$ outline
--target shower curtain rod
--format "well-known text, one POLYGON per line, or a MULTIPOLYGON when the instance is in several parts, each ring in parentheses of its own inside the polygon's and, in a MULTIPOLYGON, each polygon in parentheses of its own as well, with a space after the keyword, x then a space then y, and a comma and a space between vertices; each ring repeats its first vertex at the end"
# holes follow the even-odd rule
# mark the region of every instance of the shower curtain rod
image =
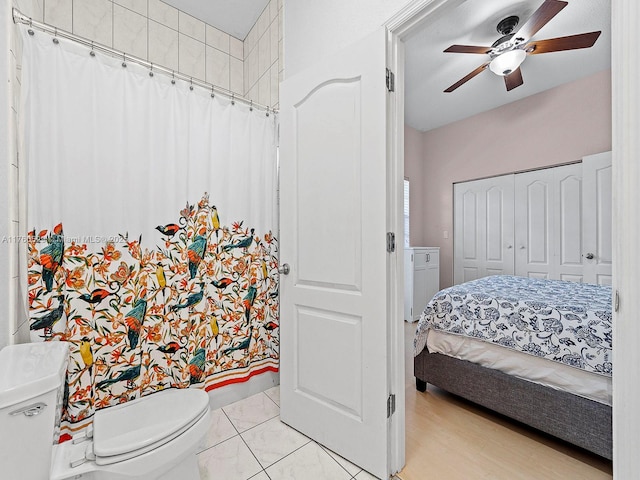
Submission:
MULTIPOLYGON (((114 57, 123 59, 123 65, 127 62, 138 64, 149 69, 150 76, 155 72, 162 72, 172 77, 172 79, 179 79, 188 82, 191 88, 198 86, 211 92, 211 95, 218 94, 231 100, 232 104, 239 102, 247 105, 251 108, 265 111, 267 116, 271 113, 277 114, 278 110, 268 106, 260 104, 236 95, 231 91, 180 73, 168 68, 153 63, 138 57, 125 53, 57 28, 48 24, 36 21, 20 12, 17 8, 13 8, 12 12, 14 24, 20 23, 47 33, 54 35, 54 43, 56 37, 64 38, 91 48, 93 50, 102 52, 114 57)), ((28 31, 32 35, 34 31, 28 31)))

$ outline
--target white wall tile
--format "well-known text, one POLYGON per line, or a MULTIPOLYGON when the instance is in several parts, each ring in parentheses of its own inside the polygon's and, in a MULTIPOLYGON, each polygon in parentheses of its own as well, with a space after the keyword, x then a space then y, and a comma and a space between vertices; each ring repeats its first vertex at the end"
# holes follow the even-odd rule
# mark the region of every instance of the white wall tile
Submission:
POLYGON ((178 29, 181 34, 187 35, 199 41, 204 43, 206 37, 205 28, 205 24, 204 22, 181 11, 179 11, 179 25, 178 29))
POLYGON ((242 41, 230 35, 230 54, 234 57, 243 61, 244 57, 244 46, 242 41))
POLYGON ((259 77, 258 68, 258 50, 254 49, 249 55, 247 59, 245 60, 247 67, 245 71, 247 76, 246 75, 245 81, 246 89, 250 90, 256 83, 259 77))
POLYGON ((271 0, 269 4, 269 22, 271 23, 278 15, 278 5, 277 0, 271 0))
POLYGON ((14 306, 11 311, 17 311, 17 327, 15 332, 13 332, 13 343, 26 343, 30 341, 30 335, 28 319, 24 313, 23 301, 20 295, 20 290, 18 287, 18 279, 14 279, 15 284, 14 291, 14 295, 15 299, 13 303, 14 306))
POLYGON ((258 83, 258 102, 264 105, 270 105, 271 90, 270 81, 270 73, 268 72, 261 77, 258 83))
POLYGON ((279 46, 279 59, 278 57, 279 70, 282 72, 284 69, 284 41, 280 39, 279 46))
POLYGON ((14 0, 7 3, 6 1, 7 5, 13 4, 20 12, 36 21, 42 21, 44 13, 44 4, 43 0, 14 0))
POLYGON ((42 22, 44 18, 44 0, 33 0, 33 4, 34 12, 32 18, 35 20, 40 21, 42 22))
POLYGON ((258 38, 257 35, 257 22, 251 29, 247 35, 244 41, 244 55, 246 59, 256 46, 258 38))
POLYGON ((273 106, 275 107, 279 105, 279 73, 278 64, 274 63, 270 69, 270 100, 269 105, 273 106))
POLYGON ((206 44, 217 49, 222 51, 228 54, 230 51, 230 35, 212 26, 207 24, 206 27, 206 44))
POLYGON ((150 19, 176 30, 178 30, 179 22, 179 14, 177 9, 159 0, 148 0, 148 14, 150 19))
POLYGON ((73 33, 78 35, 109 46, 113 46, 112 41, 112 15, 113 5, 111 1, 107 0, 73 0, 73 33))
POLYGON ((233 92, 240 95, 244 95, 244 73, 243 64, 242 60, 230 56, 230 84, 229 89, 233 92))
POLYGON ((114 4, 113 19, 113 47, 124 52, 147 60, 148 53, 147 48, 148 35, 147 28, 147 17, 134 12, 117 4, 114 4))
POLYGON ((246 99, 252 100, 257 103, 259 103, 258 98, 258 84, 256 83, 249 91, 245 96, 246 99))
POLYGON ((73 0, 47 0, 45 4, 44 18, 44 22, 64 30, 71 32, 73 28, 73 0))
POLYGON ((270 38, 270 58, 269 65, 271 65, 278 60, 279 48, 279 40, 278 23, 276 19, 271 25, 269 30, 270 38))
POLYGON ((210 83, 228 90, 230 85, 230 70, 229 55, 215 48, 207 46, 206 49, 206 82, 210 83))
MULTIPOLYGON (((19 169, 17 166, 12 164, 10 167, 10 190, 12 193, 10 196, 10 216, 9 220, 14 221, 19 221, 18 195, 19 179, 19 169)), ((15 269, 11 273, 12 277, 18 274, 19 272, 17 264, 17 257, 15 262, 15 269)))
POLYGON ((131 10, 146 17, 148 14, 148 0, 113 0, 113 2, 131 10))
POLYGON ((268 70, 271 64, 270 60, 271 56, 270 45, 270 37, 268 33, 265 33, 260 39, 258 47, 258 75, 261 76, 268 70))
POLYGON ((268 5, 263 11, 260 16, 257 23, 258 27, 257 35, 259 39, 267 30, 270 23, 270 18, 268 5))
POLYGON ((148 31, 148 48, 149 56, 148 60, 153 63, 169 68, 179 72, 179 32, 152 20, 149 20, 148 31))
POLYGON ((278 18, 279 38, 281 40, 283 39, 284 35, 284 10, 280 10, 279 13, 278 18))
POLYGON ((189 36, 179 33, 179 71, 185 75, 204 80, 205 76, 205 61, 206 55, 205 44, 189 36))

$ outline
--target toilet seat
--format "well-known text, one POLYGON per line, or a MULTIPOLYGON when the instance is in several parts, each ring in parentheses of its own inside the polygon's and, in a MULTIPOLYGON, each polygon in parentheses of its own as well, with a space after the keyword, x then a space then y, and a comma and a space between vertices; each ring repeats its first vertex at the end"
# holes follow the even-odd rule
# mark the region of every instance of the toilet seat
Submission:
POLYGON ((169 389, 119 405, 101 410, 94 415, 93 428, 93 451, 96 465, 108 465, 133 458, 155 449, 164 444, 169 442, 186 431, 205 415, 209 409, 208 397, 195 389, 169 389))

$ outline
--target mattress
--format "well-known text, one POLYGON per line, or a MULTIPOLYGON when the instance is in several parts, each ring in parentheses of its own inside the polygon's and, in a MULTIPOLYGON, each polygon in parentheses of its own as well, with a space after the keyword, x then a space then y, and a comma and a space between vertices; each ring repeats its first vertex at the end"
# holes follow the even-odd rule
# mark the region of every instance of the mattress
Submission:
POLYGON ((552 388, 570 393, 610 406, 612 405, 612 381, 611 377, 591 373, 584 370, 578 369, 542 358, 529 355, 472 338, 451 334, 431 329, 426 335, 426 345, 430 353, 438 353, 475 363, 485 367, 489 368, 552 388))
POLYGON ((612 356, 611 287, 554 280, 544 280, 505 275, 486 277, 442 290, 435 295, 424 309, 418 325, 414 342, 414 354, 418 355, 426 345, 430 353, 439 353, 494 369, 513 376, 577 395, 607 405, 611 405, 612 377, 613 367, 612 356))

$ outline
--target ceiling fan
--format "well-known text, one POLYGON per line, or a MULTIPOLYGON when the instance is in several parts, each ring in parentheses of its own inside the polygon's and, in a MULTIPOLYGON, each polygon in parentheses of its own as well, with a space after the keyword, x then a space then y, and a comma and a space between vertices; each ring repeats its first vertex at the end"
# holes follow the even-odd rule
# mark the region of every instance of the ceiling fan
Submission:
POLYGON ((443 51, 447 53, 463 53, 486 54, 490 56, 490 60, 486 62, 443 91, 449 94, 465 83, 488 68, 494 73, 504 77, 506 88, 509 91, 523 84, 523 80, 520 66, 527 56, 531 55, 561 51, 588 48, 594 45, 602 31, 598 31, 543 40, 531 41, 532 37, 557 14, 569 4, 565 1, 553 0, 546 0, 542 4, 516 33, 513 33, 520 20, 518 16, 511 16, 501 20, 497 26, 497 30, 502 36, 489 47, 462 45, 453 45, 443 51))

